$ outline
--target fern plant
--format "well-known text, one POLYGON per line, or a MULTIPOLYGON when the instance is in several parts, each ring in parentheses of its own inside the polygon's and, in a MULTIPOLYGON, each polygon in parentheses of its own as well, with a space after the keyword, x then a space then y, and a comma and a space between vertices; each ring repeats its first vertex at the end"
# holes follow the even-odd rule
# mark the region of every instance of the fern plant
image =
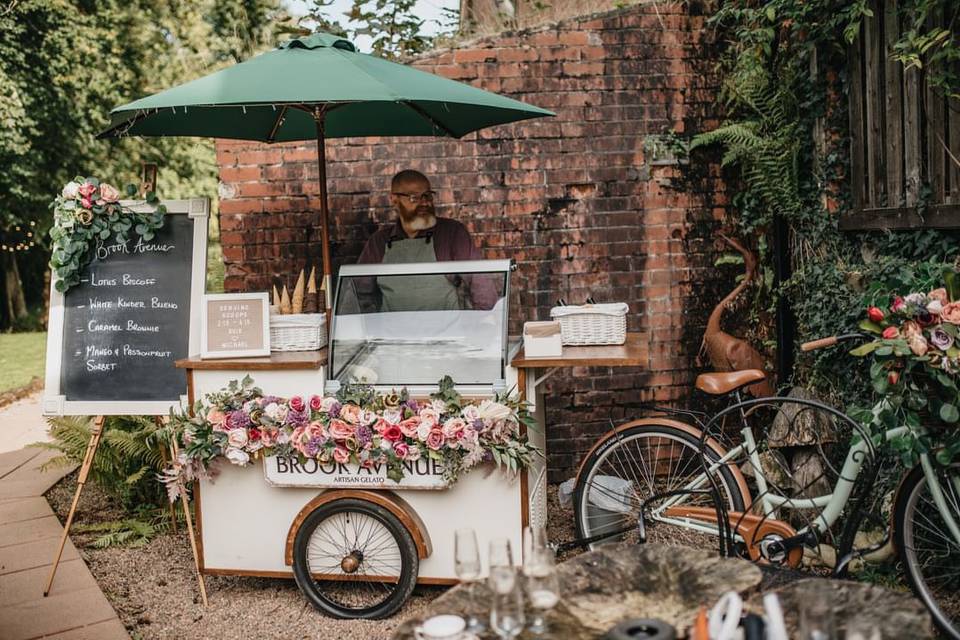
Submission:
MULTIPOLYGON (((113 546, 122 546, 137 547, 145 545, 158 535, 167 532, 171 527, 171 511, 161 508, 154 508, 146 510, 139 510, 136 516, 113 521, 91 524, 78 524, 73 526, 73 530, 78 533, 96 533, 100 535, 89 544, 93 547, 101 549, 113 546)), ((173 511, 178 522, 183 520, 182 511, 173 511)))
MULTIPOLYGON (((163 469, 166 430, 158 428, 152 417, 136 416, 119 416, 107 418, 98 449, 94 458, 89 477, 107 493, 119 500, 127 511, 144 506, 158 506, 164 504, 165 490, 156 477, 163 469)), ((38 443, 36 446, 60 452, 44 466, 65 466, 82 463, 91 436, 93 425, 92 417, 62 416, 48 419, 52 441, 47 443, 38 443)))

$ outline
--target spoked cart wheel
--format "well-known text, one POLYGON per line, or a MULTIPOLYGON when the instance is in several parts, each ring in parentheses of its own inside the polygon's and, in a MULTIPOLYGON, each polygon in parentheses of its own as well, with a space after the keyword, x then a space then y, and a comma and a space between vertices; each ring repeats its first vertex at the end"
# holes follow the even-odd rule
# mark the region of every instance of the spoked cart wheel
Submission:
MULTIPOLYGON (((918 466, 910 472, 901 485, 894 510, 894 541, 900 555, 908 581, 916 595, 925 603, 942 635, 955 640, 960 639, 960 546, 950 532, 942 514, 935 502, 922 467, 918 466)), ((945 504, 955 522, 960 522, 960 468, 955 466, 950 468, 938 468, 937 472, 945 504)))
POLYGON ((419 560, 415 543, 409 530, 387 509, 362 499, 343 498, 320 505, 306 517, 296 534, 293 550, 293 568, 297 585, 310 602, 319 610, 333 617, 375 619, 391 616, 404 604, 414 589, 419 567, 419 560))

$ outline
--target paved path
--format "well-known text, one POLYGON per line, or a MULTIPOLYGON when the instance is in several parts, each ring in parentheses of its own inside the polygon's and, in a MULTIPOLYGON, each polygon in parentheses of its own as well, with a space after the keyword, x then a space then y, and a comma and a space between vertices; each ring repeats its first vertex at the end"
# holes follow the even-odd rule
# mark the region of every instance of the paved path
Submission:
POLYGON ((12 403, 0 409, 0 453, 16 451, 34 442, 49 440, 46 421, 41 412, 41 403, 42 391, 12 403))
MULTIPOLYGON (((59 468, 43 472, 38 467, 56 454, 35 448, 27 448, 0 454, 0 637, 4 640, 30 640, 40 638, 55 640, 130 640, 125 629, 70 540, 66 544, 51 593, 46 599, 42 594, 63 528, 42 494, 71 470, 59 468)), ((0 415, 0 434, 6 432, 8 426, 4 410, 0 415)))

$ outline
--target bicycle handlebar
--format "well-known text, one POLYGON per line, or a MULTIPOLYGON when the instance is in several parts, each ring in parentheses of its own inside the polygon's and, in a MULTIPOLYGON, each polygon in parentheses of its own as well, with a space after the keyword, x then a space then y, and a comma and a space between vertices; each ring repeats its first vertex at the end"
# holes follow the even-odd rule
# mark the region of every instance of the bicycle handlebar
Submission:
POLYGON ((865 336, 859 333, 854 333, 837 336, 832 336, 811 341, 801 344, 801 351, 806 352, 826 347, 832 346, 840 342, 849 340, 865 338, 865 336))

